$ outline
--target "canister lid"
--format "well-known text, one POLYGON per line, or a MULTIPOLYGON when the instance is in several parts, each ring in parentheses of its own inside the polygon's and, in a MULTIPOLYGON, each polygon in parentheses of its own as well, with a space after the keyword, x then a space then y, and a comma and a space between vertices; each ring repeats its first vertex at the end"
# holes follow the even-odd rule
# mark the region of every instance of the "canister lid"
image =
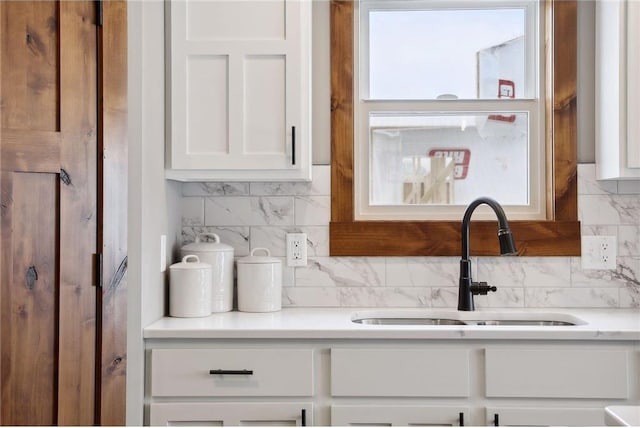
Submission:
POLYGON ((195 242, 186 245, 181 248, 183 254, 188 254, 191 252, 233 252, 233 247, 229 245, 220 242, 219 234, 211 233, 201 233, 196 236, 195 242), (213 238, 213 242, 206 242, 201 239, 206 237, 210 237, 213 238))
POLYGON ((184 269, 188 270, 197 269, 211 269, 212 265, 208 263, 200 262, 198 255, 187 255, 182 258, 182 261, 171 265, 169 269, 184 269))
POLYGON ((270 251, 266 248, 258 247, 260 248, 254 248, 251 252, 249 256, 245 256, 237 260, 237 263, 243 263, 264 264, 269 263, 273 264, 274 263, 281 264, 281 260, 277 258, 270 256, 270 251), (265 252, 266 256, 258 256, 254 254, 259 251, 265 252))

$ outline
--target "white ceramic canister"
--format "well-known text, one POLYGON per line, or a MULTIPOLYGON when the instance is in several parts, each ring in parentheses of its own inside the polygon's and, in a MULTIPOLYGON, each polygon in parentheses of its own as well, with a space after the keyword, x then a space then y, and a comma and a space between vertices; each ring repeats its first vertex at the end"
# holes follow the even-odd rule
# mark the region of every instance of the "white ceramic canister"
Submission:
POLYGON ((175 317, 203 317, 211 315, 211 265, 207 263, 201 263, 197 255, 186 255, 181 262, 170 265, 170 279, 169 308, 170 316, 175 317))
POLYGON ((270 256, 270 251, 265 248, 254 248, 249 256, 244 257, 237 260, 238 287, 238 307, 239 311, 248 312, 271 312, 281 310, 282 276, 282 264, 281 260, 270 256), (266 256, 258 256, 254 254, 259 251, 264 252, 266 256))
POLYGON ((212 304, 211 308, 213 313, 231 311, 233 306, 233 285, 234 249, 229 245, 220 242, 219 236, 214 233, 201 233, 196 236, 195 242, 186 245, 182 247, 181 252, 183 257, 190 254, 197 255, 203 263, 209 263, 212 267, 212 276, 211 281, 212 295, 212 304), (204 242, 206 237, 212 238, 214 242, 204 242))

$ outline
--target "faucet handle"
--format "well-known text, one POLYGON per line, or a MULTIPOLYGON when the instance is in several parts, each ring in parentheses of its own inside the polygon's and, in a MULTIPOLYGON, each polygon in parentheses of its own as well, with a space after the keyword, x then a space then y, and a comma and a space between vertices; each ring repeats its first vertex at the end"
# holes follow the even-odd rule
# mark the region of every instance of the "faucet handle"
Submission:
POLYGON ((488 285, 487 282, 473 282, 470 288, 471 291, 473 295, 487 295, 488 292, 493 292, 497 291, 497 287, 488 285))

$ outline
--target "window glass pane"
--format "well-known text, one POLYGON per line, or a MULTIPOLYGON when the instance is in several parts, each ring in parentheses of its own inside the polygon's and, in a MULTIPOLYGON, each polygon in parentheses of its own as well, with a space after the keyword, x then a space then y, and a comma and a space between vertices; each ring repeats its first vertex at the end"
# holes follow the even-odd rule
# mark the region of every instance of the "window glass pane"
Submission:
POLYGON ((526 88, 530 86, 525 80, 526 56, 526 35, 526 18, 525 8, 515 8, 487 9, 381 10, 365 9, 368 21, 368 67, 369 99, 437 99, 448 98, 469 99, 532 98, 532 94, 528 94, 526 88))
POLYGON ((505 205, 524 206, 529 204, 529 118, 527 112, 484 112, 459 114, 425 113, 372 113, 369 117, 370 141, 370 189, 369 196, 371 205, 466 205, 479 196, 491 196, 505 205))

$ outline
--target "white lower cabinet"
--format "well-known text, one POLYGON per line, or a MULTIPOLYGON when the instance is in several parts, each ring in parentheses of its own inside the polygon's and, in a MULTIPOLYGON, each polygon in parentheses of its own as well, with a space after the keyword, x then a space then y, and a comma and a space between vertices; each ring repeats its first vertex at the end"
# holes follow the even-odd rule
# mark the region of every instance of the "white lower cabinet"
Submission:
POLYGON ((399 405, 332 405, 331 410, 331 426, 355 426, 359 425, 374 426, 464 426, 465 422, 469 420, 469 408, 453 406, 399 405))
POLYGON ((331 353, 331 395, 338 397, 469 397, 470 366, 469 350, 463 349, 414 348, 408 349, 368 348, 364 349, 348 348, 332 348, 331 353))
POLYGON ((244 402, 240 403, 195 403, 191 402, 185 403, 152 403, 150 407, 150 425, 155 426, 304 426, 313 424, 313 406, 311 402, 265 403, 244 402))
POLYGON ((549 341, 418 340, 236 339, 192 339, 188 341, 158 339, 147 344, 146 423, 153 425, 242 425, 427 426, 493 426, 600 426, 604 424, 604 407, 615 405, 637 405, 640 401, 640 342, 586 341, 567 342, 549 341))
POLYGON ((482 425, 497 426, 600 426, 604 424, 604 410, 599 408, 576 408, 560 407, 556 408, 542 407, 486 407, 486 419, 482 425))
POLYGON ((262 348, 196 348, 152 349, 150 355, 150 381, 149 390, 152 401, 149 407, 149 424, 157 426, 219 425, 224 426, 263 426, 267 425, 282 426, 311 425, 313 421, 313 353, 312 349, 262 348), (212 402, 224 398, 225 402, 212 402))

